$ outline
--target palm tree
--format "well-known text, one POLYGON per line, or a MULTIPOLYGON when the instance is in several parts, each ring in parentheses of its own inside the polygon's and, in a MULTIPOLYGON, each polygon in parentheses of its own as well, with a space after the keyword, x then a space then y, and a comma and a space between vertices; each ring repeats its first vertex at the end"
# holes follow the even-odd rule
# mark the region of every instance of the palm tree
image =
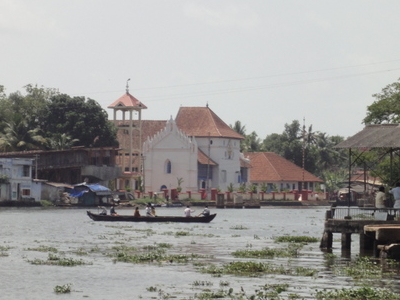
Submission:
POLYGON ((246 129, 244 124, 243 126, 239 120, 238 120, 233 124, 235 125, 230 125, 231 128, 235 131, 243 136, 247 135, 246 134, 246 129))
POLYGON ((0 133, 0 151, 6 152, 11 151, 23 151, 30 150, 45 149, 46 144, 47 140, 42 136, 40 128, 30 129, 28 123, 25 118, 18 114, 14 114, 12 117, 10 122, 4 122, 5 126, 2 133, 0 133))
POLYGON ((53 138, 50 138, 48 142, 50 149, 55 150, 59 150, 68 149, 72 147, 73 145, 74 144, 80 140, 78 139, 73 139, 65 133, 61 134, 55 134, 53 138))

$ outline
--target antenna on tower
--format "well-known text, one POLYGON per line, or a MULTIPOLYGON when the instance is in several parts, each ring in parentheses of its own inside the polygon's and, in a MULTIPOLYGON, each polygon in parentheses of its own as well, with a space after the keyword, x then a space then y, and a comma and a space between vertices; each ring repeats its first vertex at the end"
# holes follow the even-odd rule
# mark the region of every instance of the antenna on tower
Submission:
POLYGON ((128 81, 129 83, 130 79, 131 78, 127 79, 126 86, 126 93, 129 93, 129 86, 128 81))

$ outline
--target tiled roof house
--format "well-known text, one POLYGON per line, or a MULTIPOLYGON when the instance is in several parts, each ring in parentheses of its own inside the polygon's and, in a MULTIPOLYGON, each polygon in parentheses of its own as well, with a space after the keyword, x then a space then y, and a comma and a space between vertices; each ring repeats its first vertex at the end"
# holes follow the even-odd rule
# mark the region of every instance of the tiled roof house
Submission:
POLYGON ((323 183, 323 180, 291 162, 279 155, 272 152, 249 152, 244 154, 244 156, 250 159, 252 167, 250 173, 250 183, 255 184, 260 184, 264 183, 268 184, 271 189, 273 184, 280 190, 301 190, 304 185, 304 189, 315 190, 315 185, 323 183))

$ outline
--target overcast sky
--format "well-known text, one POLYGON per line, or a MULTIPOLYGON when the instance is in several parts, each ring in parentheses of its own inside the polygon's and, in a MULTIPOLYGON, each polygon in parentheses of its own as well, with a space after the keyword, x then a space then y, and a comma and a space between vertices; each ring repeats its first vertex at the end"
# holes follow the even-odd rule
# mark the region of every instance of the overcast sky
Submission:
POLYGON ((124 94, 128 78, 130 93, 145 104, 149 109, 143 111, 142 119, 163 120, 175 117, 180 106, 204 106, 208 103, 209 107, 229 125, 240 119, 248 134, 255 131, 262 140, 268 134, 284 132, 284 124, 298 120, 308 126, 313 125, 313 130, 346 137, 353 135, 362 129, 367 107, 376 99, 371 96, 400 78, 400 1, 340 0, 336 1, 284 0, 163 0, 0 0, 0 85, 4 85, 7 94, 18 91, 24 92, 23 86, 29 84, 58 89, 61 93, 92 98, 99 102, 112 119, 112 112, 106 107, 124 94))

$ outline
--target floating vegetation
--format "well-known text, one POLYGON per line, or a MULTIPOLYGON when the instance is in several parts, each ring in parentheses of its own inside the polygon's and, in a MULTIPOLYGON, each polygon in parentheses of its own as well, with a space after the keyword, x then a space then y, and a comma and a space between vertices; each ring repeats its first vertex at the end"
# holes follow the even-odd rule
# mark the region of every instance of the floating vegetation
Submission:
POLYGON ((117 251, 131 252, 133 251, 134 253, 137 249, 134 247, 130 247, 125 245, 121 245, 119 246, 114 246, 110 249, 117 251))
POLYGON ((201 272, 215 275, 232 274, 230 275, 248 276, 252 277, 255 276, 259 276, 263 274, 277 274, 281 275, 304 276, 313 276, 317 274, 317 270, 309 268, 305 268, 299 267, 294 269, 287 269, 282 266, 277 266, 269 263, 265 263, 249 261, 250 262, 234 262, 217 267, 218 266, 212 265, 201 269, 201 272))
POLYGON ((227 299, 225 298, 234 299, 239 299, 241 298, 236 298, 234 294, 233 295, 233 290, 231 287, 229 290, 225 290, 221 289, 215 292, 207 290, 208 291, 203 291, 203 292, 197 295, 195 299, 204 300, 221 298, 227 299))
POLYGON ((382 277, 395 274, 394 272, 388 271, 383 270, 381 266, 377 262, 373 260, 368 257, 359 257, 354 261, 349 262, 345 267, 335 269, 335 275, 343 275, 352 277, 354 279, 371 279, 382 278, 382 277))
POLYGON ((263 258, 286 257, 291 257, 291 258, 300 256, 299 255, 299 250, 304 246, 301 244, 288 244, 290 245, 286 248, 273 249, 269 248, 264 248, 260 250, 248 250, 250 249, 242 250, 238 250, 232 253, 233 257, 248 258, 258 258, 263 259, 263 258))
POLYGON ((284 284, 268 285, 268 284, 256 290, 255 289, 255 294, 248 295, 242 287, 240 291, 235 293, 232 287, 226 290, 220 289, 214 292, 210 290, 206 290, 199 294, 196 294, 194 298, 189 298, 192 299, 204 300, 217 299, 229 299, 252 300, 279 300, 288 299, 292 300, 299 299, 305 299, 296 294, 287 294, 287 297, 284 298, 280 296, 281 293, 287 291, 288 285, 284 284))
POLYGON ((158 249, 158 250, 145 253, 133 254, 125 252, 120 252, 116 253, 114 257, 114 261, 120 262, 133 263, 145 263, 156 262, 158 263, 165 262, 174 263, 172 262, 181 263, 187 263, 192 260, 201 257, 196 254, 185 255, 187 254, 166 254, 164 249, 158 249))
POLYGON ((51 252, 55 253, 59 251, 56 248, 48 246, 40 245, 39 247, 33 248, 27 248, 24 250, 28 251, 32 251, 47 252, 51 252))
POLYGON ((237 230, 247 230, 248 228, 242 225, 236 225, 231 227, 230 228, 230 229, 237 230))
POLYGON ((175 234, 175 236, 188 236, 191 234, 187 231, 177 231, 175 234))
POLYGON ((75 255, 84 256, 88 255, 89 253, 82 248, 80 248, 74 251, 71 252, 75 254, 75 255))
POLYGON ((69 266, 67 267, 82 265, 86 265, 91 264, 93 263, 89 263, 82 260, 77 260, 72 258, 68 258, 60 257, 50 253, 47 260, 43 260, 39 259, 29 260, 30 263, 34 265, 46 265, 65 266, 69 266))
POLYGON ((60 286, 58 285, 54 287, 54 292, 58 294, 64 294, 69 293, 71 292, 71 288, 72 284, 67 284, 60 286))
POLYGON ((319 239, 314 237, 304 236, 285 236, 287 235, 283 236, 274 237, 274 241, 278 243, 282 242, 297 243, 301 243, 305 244, 310 243, 319 242, 319 239))
POLYGON ((7 246, 0 246, 0 257, 7 257, 8 255, 9 254, 5 251, 7 251, 13 247, 7 246))
POLYGON ((212 282, 208 281, 194 281, 192 284, 192 286, 212 286, 213 284, 212 282))
POLYGON ((377 288, 365 287, 357 289, 346 289, 346 288, 335 290, 328 291, 328 290, 317 291, 314 297, 318 300, 396 300, 400 299, 400 295, 392 292, 390 290, 377 288))

